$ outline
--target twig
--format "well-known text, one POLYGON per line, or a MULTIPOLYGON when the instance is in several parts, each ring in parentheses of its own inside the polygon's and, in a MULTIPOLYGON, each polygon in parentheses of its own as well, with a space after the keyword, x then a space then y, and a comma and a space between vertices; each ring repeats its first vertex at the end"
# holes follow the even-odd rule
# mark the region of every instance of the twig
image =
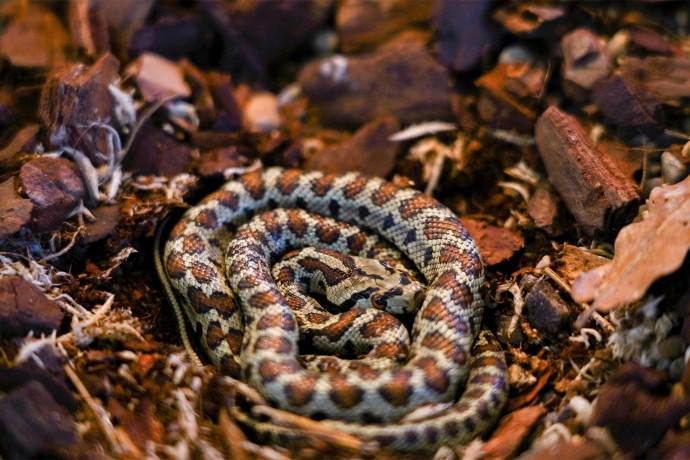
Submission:
POLYGON ((101 431, 107 440, 113 454, 117 456, 122 455, 125 451, 118 441, 114 427, 106 410, 94 399, 91 396, 86 388, 72 368, 70 363, 63 366, 65 373, 90 410, 94 413, 98 425, 101 431))

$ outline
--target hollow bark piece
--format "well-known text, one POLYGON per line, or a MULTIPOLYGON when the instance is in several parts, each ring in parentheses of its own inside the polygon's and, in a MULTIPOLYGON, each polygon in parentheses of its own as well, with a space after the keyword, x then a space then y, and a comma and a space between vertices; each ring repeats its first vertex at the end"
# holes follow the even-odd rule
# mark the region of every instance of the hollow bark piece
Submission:
POLYGON ((324 123, 332 126, 357 127, 377 117, 394 115, 403 125, 431 120, 450 120, 453 116, 450 100, 450 77, 446 69, 434 59, 427 49, 424 37, 414 32, 405 32, 370 54, 358 56, 336 56, 315 61, 305 66, 299 76, 299 82, 310 101, 318 107, 324 123))
POLYGON ((639 196, 636 190, 608 158, 601 154, 577 120, 552 106, 547 109, 538 120, 536 126, 536 143, 550 180, 563 199, 567 207, 583 230, 590 235, 609 231, 622 226, 634 216, 639 202, 639 196))

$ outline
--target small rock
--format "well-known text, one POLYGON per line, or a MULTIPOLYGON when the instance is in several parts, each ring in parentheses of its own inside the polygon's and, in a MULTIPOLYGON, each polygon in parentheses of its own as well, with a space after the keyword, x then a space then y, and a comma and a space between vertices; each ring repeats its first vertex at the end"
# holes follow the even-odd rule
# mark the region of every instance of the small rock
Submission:
POLYGON ((686 178, 688 174, 688 168, 681 158, 676 154, 670 151, 662 152, 661 159, 661 164, 662 176, 665 184, 675 184, 686 178))
POLYGON ((562 233, 563 229, 559 224, 559 215, 558 200, 556 196, 543 188, 538 188, 530 198, 527 204, 527 211, 534 222, 535 226, 552 236, 556 236, 562 233))
POLYGON ((476 84, 480 90, 477 108, 481 118, 494 129, 520 130, 525 131, 532 130, 536 119, 539 114, 547 76, 543 69, 533 65, 519 63, 521 64, 500 64, 477 80, 476 84))
POLYGON ((447 120, 453 117, 450 100, 449 74, 443 66, 436 62, 427 49, 423 37, 413 32, 405 32, 373 53, 355 57, 337 56, 312 62, 304 67, 299 76, 299 82, 310 101, 317 106, 325 123, 345 127, 357 127, 375 118, 393 115, 403 124, 432 120, 447 120))
POLYGON ((567 26, 566 19, 567 8, 562 5, 543 5, 532 3, 509 3, 498 8, 492 17, 502 24, 504 28, 513 34, 528 38, 546 38, 551 40, 556 36, 560 36, 565 30, 567 26))
POLYGON ((279 111, 277 96, 269 92, 258 92, 251 95, 243 107, 243 117, 246 128, 250 131, 260 133, 269 133, 281 127, 282 121, 279 111))
POLYGON ((591 425, 606 427, 622 450, 636 456, 641 455, 661 438, 668 429, 677 424, 680 419, 690 412, 690 399, 675 393, 667 394, 666 389, 666 378, 663 372, 644 368, 630 361, 611 377, 608 382, 601 387, 595 405, 591 425))
POLYGON ((482 257, 483 263, 487 266, 493 266, 509 260, 524 246, 524 242, 522 238, 508 229, 490 225, 484 222, 465 218, 461 218, 461 221, 477 244, 482 257))
POLYGON ((21 167, 19 177, 22 191, 29 199, 33 205, 31 224, 33 230, 40 233, 54 229, 73 213, 83 198, 85 189, 81 176, 75 164, 63 158, 40 157, 29 161, 21 167))
POLYGON ((652 95, 647 92, 635 79, 624 74, 617 74, 606 80, 600 82, 594 87, 593 100, 599 109, 614 123, 622 127, 634 130, 653 133, 660 129, 659 122, 661 115, 660 102, 652 95))
POLYGON ((495 5, 492 1, 487 0, 473 1, 471 7, 467 7, 466 3, 455 0, 438 0, 432 20, 432 27, 435 32, 434 51, 441 63, 455 71, 463 73, 473 70, 478 66, 483 58, 490 55, 501 44, 503 32, 498 25, 493 23, 489 16, 495 5), (476 45, 482 43, 481 47, 476 45))
POLYGON ((588 102, 591 91, 595 84, 609 76, 612 71, 612 65, 603 40, 587 29, 579 28, 565 35, 561 42, 564 57, 563 70, 563 89, 567 96, 577 102, 583 103, 588 102))
POLYGON ((88 223, 82 240, 83 243, 87 244, 95 242, 114 234, 121 219, 121 214, 120 207, 116 205, 110 206, 101 206, 92 211, 95 218, 95 221, 88 223))
POLYGON ((352 138, 339 145, 326 148, 308 159, 306 163, 306 169, 319 170, 329 173, 344 173, 348 171, 354 171, 365 172, 369 175, 381 177, 385 177, 389 175, 394 167, 396 158, 400 150, 400 144, 389 140, 390 136, 401 129, 396 119, 392 117, 386 117, 377 119, 367 124, 354 134, 352 138))
POLYGON ((192 149, 187 145, 176 140, 171 136, 147 122, 141 127, 134 141, 127 160, 127 168, 141 174, 158 174, 168 176, 172 176, 187 171, 192 159, 192 149))
POLYGON ((59 306, 45 296, 41 290, 19 276, 5 276, 0 279, 0 334, 7 337, 21 337, 33 331, 35 335, 42 333, 49 333, 58 328, 64 315, 59 306))
POLYGON ((0 238, 6 237, 16 232, 28 223, 31 217, 33 206, 30 200, 22 198, 15 193, 14 186, 14 179, 10 178, 0 184, 0 238))
POLYGON ((530 325, 537 330, 550 336, 554 336, 567 324, 570 311, 567 304, 561 297, 557 291, 545 280, 539 280, 530 291, 525 300, 530 325))
POLYGON ((531 434, 535 427, 546 413, 546 409, 541 405, 525 407, 512 412, 501 420, 498 426, 491 437, 482 448, 482 458, 489 459, 501 459, 512 458, 518 453, 521 446, 531 434))
POLYGON ((54 457, 64 453, 64 449, 75 448, 79 447, 82 443, 75 430, 75 420, 67 410, 56 402, 42 384, 34 379, 21 387, 7 394, 0 399, 0 454, 11 459, 43 457, 54 457))
POLYGON ((170 97, 180 97, 184 98, 191 95, 191 90, 185 81, 181 67, 174 62, 152 53, 143 53, 134 62, 129 65, 125 71, 125 75, 133 77, 145 101, 149 103, 170 97))
POLYGON ((356 53, 373 48, 408 27, 427 22, 430 18, 433 2, 413 0, 395 0, 384 2, 373 2, 365 0, 347 0, 339 3, 336 14, 336 26, 339 33, 341 51, 348 54, 356 53))

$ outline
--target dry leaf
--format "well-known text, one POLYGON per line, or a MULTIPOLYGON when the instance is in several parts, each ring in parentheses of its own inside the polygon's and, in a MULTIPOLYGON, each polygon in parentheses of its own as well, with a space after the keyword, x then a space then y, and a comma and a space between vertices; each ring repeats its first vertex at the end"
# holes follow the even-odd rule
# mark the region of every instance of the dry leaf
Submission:
POLYGON ((676 185, 658 187, 653 190, 648 201, 649 215, 645 220, 627 226, 621 230, 615 242, 615 256, 612 262, 582 274, 572 283, 572 298, 578 302, 585 302, 594 300, 593 307, 601 311, 607 311, 624 304, 628 304, 640 300, 654 281, 677 270, 683 262, 690 245, 690 176, 676 185))

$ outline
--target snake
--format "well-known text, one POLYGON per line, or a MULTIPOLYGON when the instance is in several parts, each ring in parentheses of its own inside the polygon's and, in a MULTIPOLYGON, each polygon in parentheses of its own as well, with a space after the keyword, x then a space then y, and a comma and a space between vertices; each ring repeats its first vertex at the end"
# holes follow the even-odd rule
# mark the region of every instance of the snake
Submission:
MULTIPOLYGON (((274 407, 321 421, 328 426, 372 442, 384 449, 406 452, 428 452, 442 445, 457 446, 482 435, 496 423, 508 394, 505 357, 498 342, 487 329, 482 329, 484 270, 476 244, 454 212, 436 200, 412 189, 358 173, 333 174, 272 167, 238 176, 191 207, 173 227, 156 262, 167 297, 173 305, 183 341, 193 360, 200 361, 183 324, 189 323, 200 348, 212 362, 258 391, 274 407), (403 361, 386 369, 364 366, 340 372, 319 372, 305 367, 299 358, 300 332, 296 314, 272 277, 272 266, 282 255, 307 246, 362 257, 382 257, 397 251, 413 265, 427 283, 425 294, 412 320, 409 353, 403 361), (426 407, 435 408, 429 415, 411 416, 426 407)), ((280 441, 284 432, 268 423, 256 420, 251 428, 265 438, 280 441)))

